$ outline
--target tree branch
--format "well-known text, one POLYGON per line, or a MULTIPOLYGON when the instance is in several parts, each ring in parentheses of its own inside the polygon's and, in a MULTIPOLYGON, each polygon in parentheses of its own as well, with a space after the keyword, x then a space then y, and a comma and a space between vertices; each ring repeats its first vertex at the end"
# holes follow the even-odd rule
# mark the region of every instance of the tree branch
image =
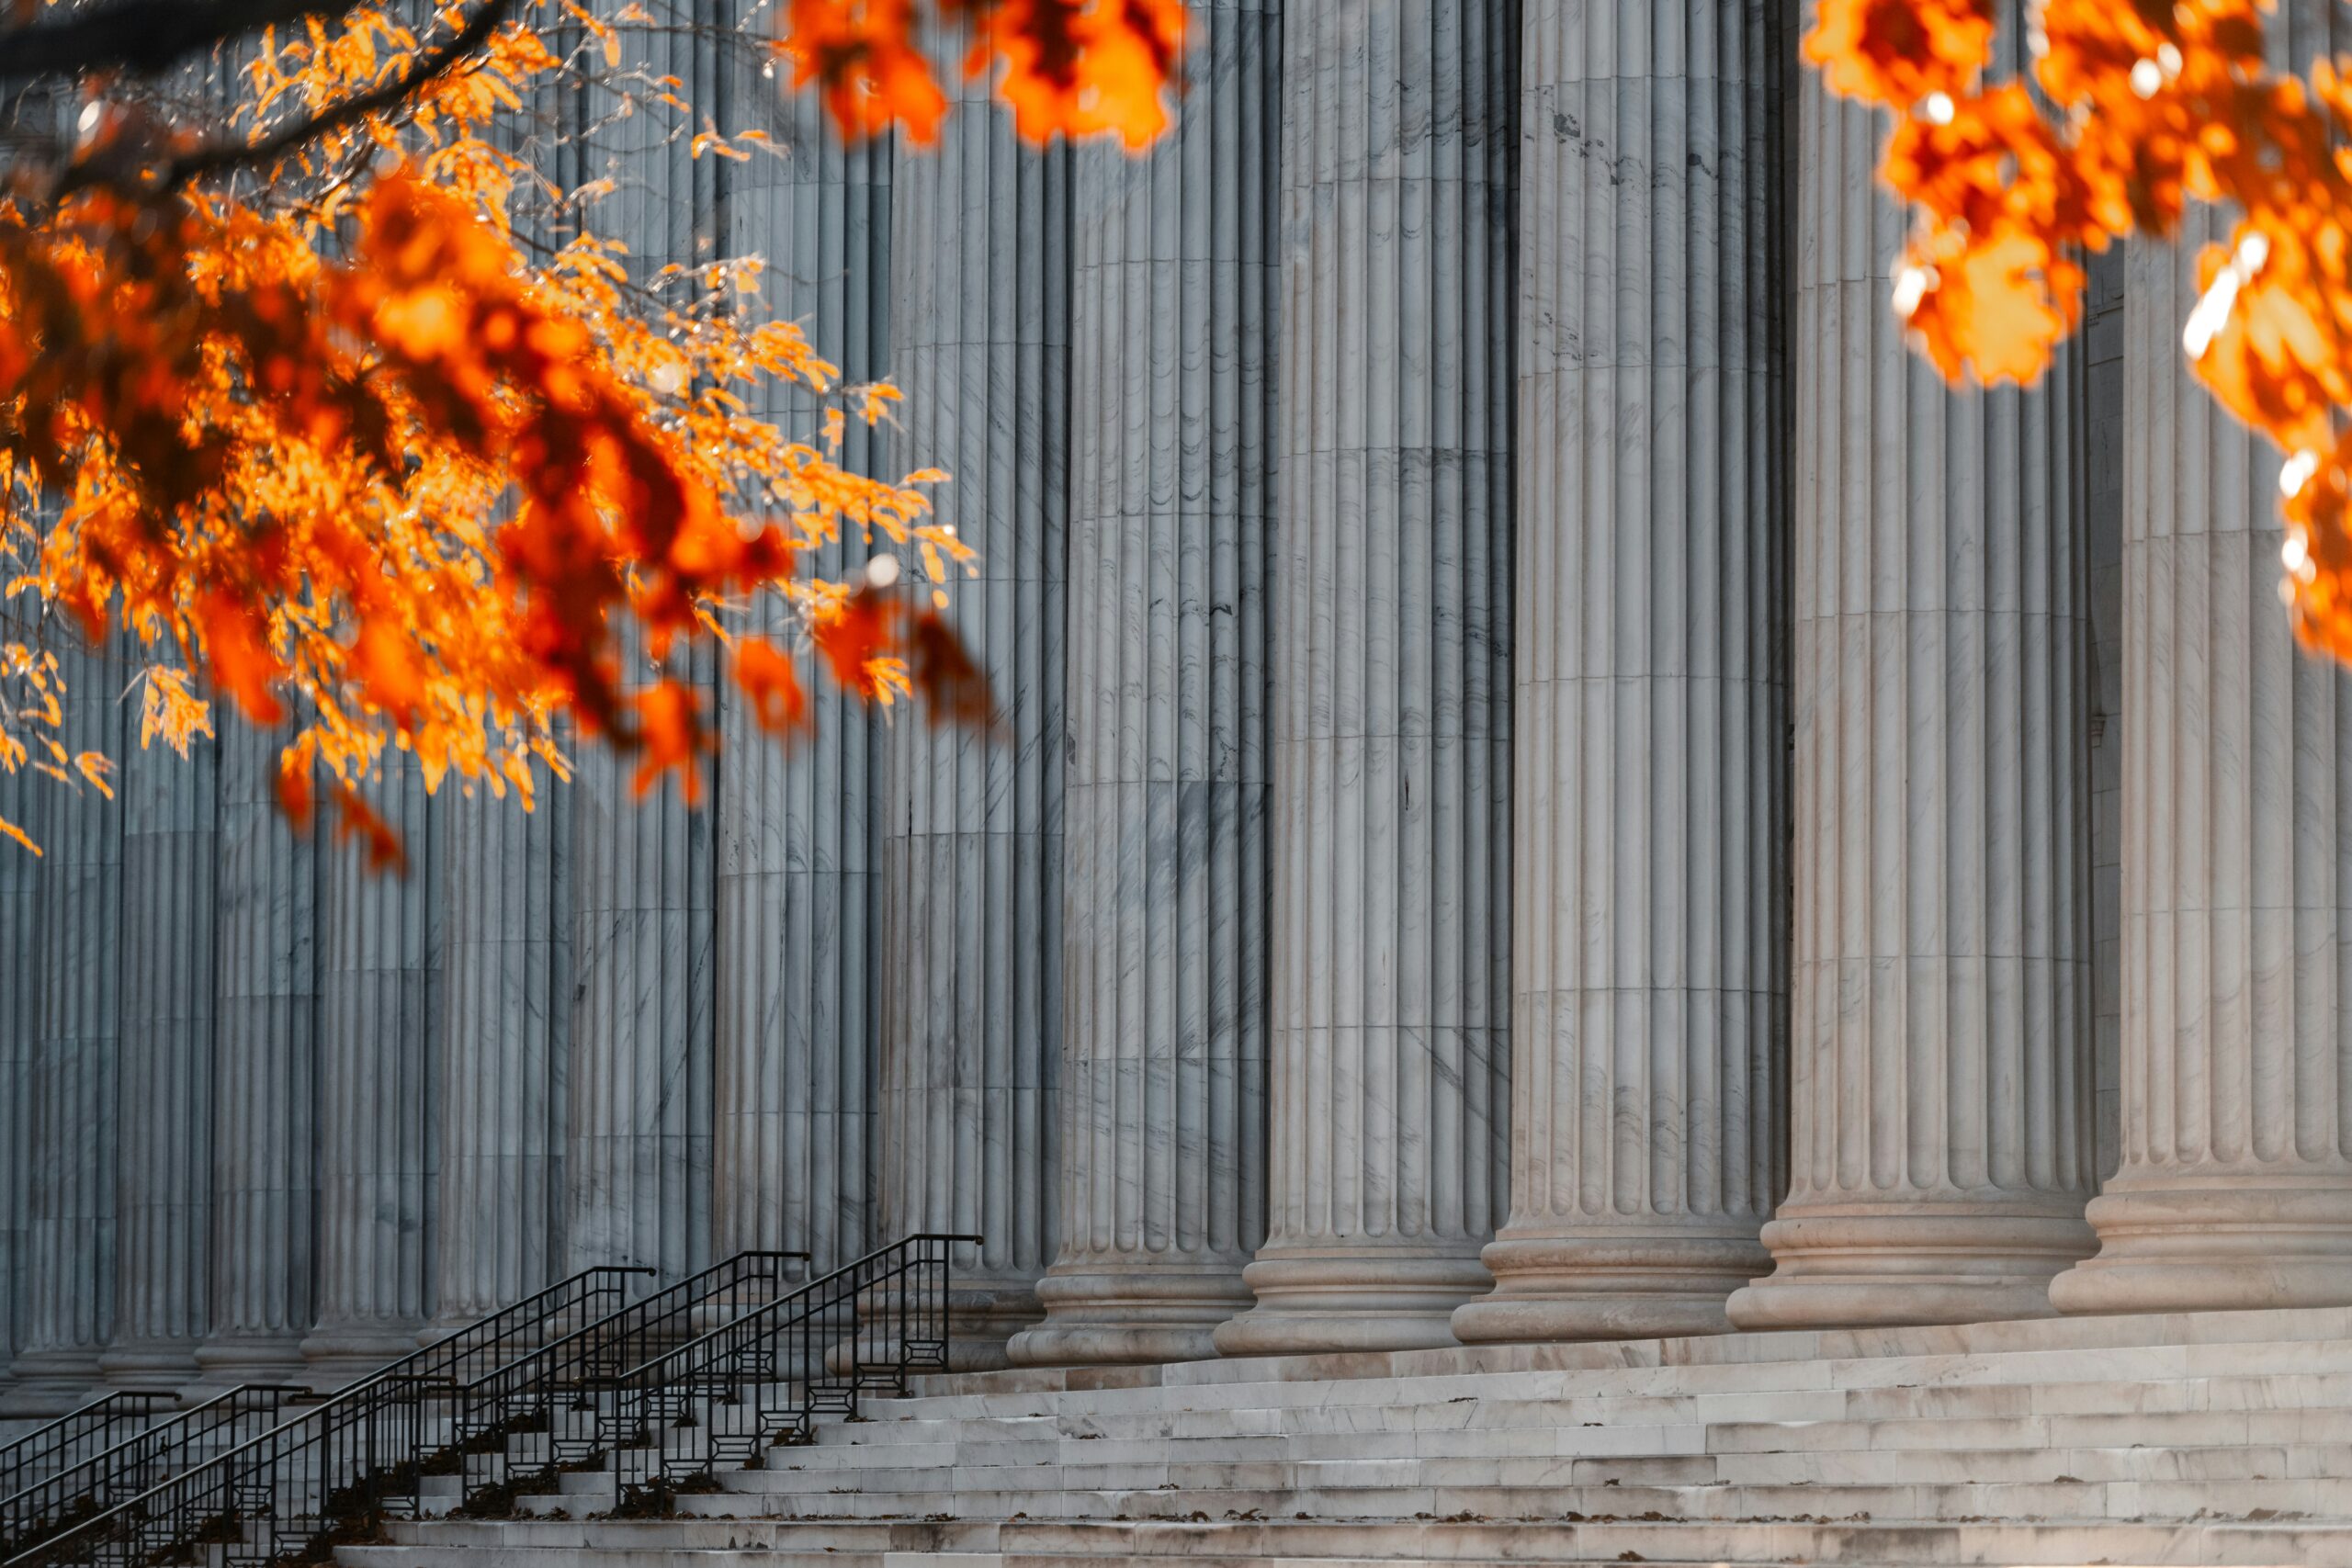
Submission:
POLYGON ((351 9, 357 0, 120 0, 113 6, 68 13, 64 17, 0 32, 0 82, 123 68, 149 75, 162 72, 184 57, 241 34, 311 16, 338 16, 351 9))
MULTIPOLYGON (((150 193, 173 189, 187 182, 234 168, 269 164, 303 143, 395 107, 475 52, 513 8, 514 0, 486 0, 462 28, 439 46, 418 54, 398 77, 352 96, 253 142, 217 142, 168 160, 143 186, 150 193)), ((58 200, 78 189, 102 183, 120 183, 120 171, 108 167, 104 158, 85 159, 64 170, 51 195, 58 200)))

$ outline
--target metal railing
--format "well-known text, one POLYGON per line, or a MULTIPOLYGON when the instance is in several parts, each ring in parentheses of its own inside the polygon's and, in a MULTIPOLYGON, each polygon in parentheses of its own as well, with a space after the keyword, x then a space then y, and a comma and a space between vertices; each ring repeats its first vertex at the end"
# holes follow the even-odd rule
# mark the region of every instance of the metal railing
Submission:
POLYGON ((177 1406, 178 1395, 170 1392, 129 1391, 111 1393, 88 1403, 0 1449, 0 1496, 11 1495, 42 1479, 111 1447, 150 1424, 157 1413, 177 1406))
POLYGON ((808 1261, 805 1251, 746 1251, 630 1304, 624 1312, 557 1339, 458 1388, 451 1395, 454 1444, 467 1461, 460 1465, 462 1504, 472 1505, 486 1488, 512 1493, 520 1475, 507 1461, 515 1438, 538 1434, 537 1474, 590 1461, 609 1445, 612 1388, 629 1371, 706 1331, 712 1321, 729 1321, 773 1303, 789 1291, 788 1264, 808 1261), (495 1463, 472 1462, 494 1455, 495 1463))
POLYGON ((271 1385, 242 1385, 147 1427, 112 1446, 0 1500, 0 1559, 21 1553, 75 1524, 144 1491, 262 1429, 277 1426, 286 1402, 309 1395, 309 1389, 271 1385))
POLYGON ((196 1561, 199 1546, 220 1548, 206 1556, 223 1564, 262 1563, 316 1551, 338 1541, 368 1539, 387 1513, 418 1513, 426 1457, 437 1445, 431 1405, 446 1401, 463 1378, 479 1375, 483 1364, 560 1337, 577 1323, 605 1320, 625 1307, 628 1280, 650 1272, 643 1269, 601 1268, 582 1271, 345 1387, 309 1409, 7 1559, 6 1568, 142 1568, 164 1561, 196 1561))
POLYGON ((925 1234, 905 1237, 631 1370, 616 1385, 609 1421, 611 1461, 624 1511, 650 1487, 713 1472, 722 1465, 758 1468, 770 1447, 812 1440, 819 1416, 854 1416, 867 1390, 904 1395, 912 1374, 948 1369, 950 1263, 954 1247, 982 1242, 978 1235, 925 1234))

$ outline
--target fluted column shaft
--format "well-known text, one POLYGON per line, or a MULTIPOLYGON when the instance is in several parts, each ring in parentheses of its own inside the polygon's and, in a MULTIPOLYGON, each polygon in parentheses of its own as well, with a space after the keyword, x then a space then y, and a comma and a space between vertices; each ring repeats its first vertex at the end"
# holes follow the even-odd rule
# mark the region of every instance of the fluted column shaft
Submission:
POLYGON ((1246 1275, 1259 1305, 1217 1330, 1218 1348, 1233 1354, 1445 1345, 1452 1309, 1490 1283, 1477 1258, 1505 1204, 1510 830, 1511 209, 1518 8, 1513 0, 1304 0, 1284 11, 1282 151, 1281 528, 1273 581, 1271 1235, 1246 1275))
POLYGON ((1521 71, 1514 808, 1511 1218, 1483 1255, 1498 1290, 1455 1314, 1454 1331, 1466 1341, 1664 1335, 1723 1330, 1724 1298, 1768 1263, 1756 1236, 1777 1198, 1782 1166, 1779 1078, 1784 1046, 1785 675, 1776 597, 1784 582, 1773 222, 1779 60, 1770 7, 1755 0, 1525 0, 1521 71))
POLYGON ((357 843, 340 844, 323 855, 321 867, 317 1243, 317 1325, 302 1344, 311 1378, 330 1387, 356 1378, 413 1348, 429 1308, 426 1220, 430 1189, 427 1136, 436 1010, 433 984, 434 847, 431 815, 419 768, 409 753, 388 750, 380 777, 365 785, 371 805, 401 840, 408 864, 405 874, 369 872, 357 843))
MULTIPOLYGON (((122 978, 123 808, 91 789, 45 782, 37 837, 46 853, 39 877, 40 1009, 32 1062, 26 1313, 15 1370, 20 1408, 57 1413, 88 1391, 99 1373, 98 1356, 114 1334, 118 1229, 116 1180, 122 978)), ((57 650, 68 685, 62 742, 70 752, 97 751, 119 764, 129 733, 119 696, 128 676, 120 652, 93 653, 54 620, 43 635, 65 639, 57 650)))
POLYGON ((447 905, 437 1118, 435 1308, 427 1335, 454 1331, 550 1283, 560 1269, 565 1043, 571 1020, 568 844, 571 800, 569 786, 550 784, 529 813, 484 791, 447 800, 441 819, 439 886, 447 905))
MULTIPOLYGON (((31 1266, 28 1227, 35 1103, 33 1073, 42 995, 40 902, 44 861, 12 842, 0 843, 0 976, 6 982, 0 986, 0 1400, 5 1400, 15 1380, 7 1366, 19 1346, 31 1266)), ((30 834, 41 829, 42 792, 54 785, 28 769, 0 773, 0 816, 30 834)), ((0 610, 0 639, 20 640, 24 634, 6 610, 0 610)))
MULTIPOLYGON (((1730 1321, 1749 1327, 1955 1321, 2046 1314, 2048 1279, 2088 1248, 2081 1211, 2094 1179, 2090 1123, 2086 598, 2080 477, 2080 391, 2072 345, 2032 391, 1952 392, 1905 344, 1885 295, 1905 220, 1871 178, 1883 125, 1873 112, 1829 98, 1810 72, 1801 89, 1794 595, 1795 813, 1791 1191, 1764 1235, 1777 1271, 1731 1300, 1730 1321)), ((2022 27, 2011 13, 2003 32, 2013 48, 2022 27)))
MULTIPOLYGON (((2227 243, 2228 225, 2199 209, 2178 247, 2132 246, 2126 290, 2121 899, 2121 1166, 2088 1210, 2101 1250, 2053 1283, 2051 1298, 2062 1312, 2100 1314, 2352 1303, 2352 1131, 2343 1100, 2352 1054, 2352 682, 2336 663, 2300 653, 2279 603, 2278 455, 2215 406, 2181 361, 2180 325, 2199 296, 2194 262, 2201 242, 2227 243)), ((2313 0, 2292 0, 2274 26, 2290 69, 2345 43, 2313 0)))
POLYGON ((118 1190, 121 1243, 117 1281, 117 1337, 102 1362, 110 1380, 136 1386, 168 1386, 196 1376, 195 1353, 207 1331, 209 1310, 218 819, 218 744, 200 737, 184 760, 165 745, 131 746, 123 761, 125 838, 122 919, 122 1092, 119 1100, 118 1190))
MULTIPOLYGON (((717 1252, 764 1247, 808 1250, 820 1270, 854 1258, 874 1246, 877 1056, 876 878, 873 834, 879 784, 874 719, 810 659, 799 670, 813 717, 808 734, 782 743, 762 731, 739 691, 721 690, 722 762, 717 800, 718 964, 715 1161, 717 1252)), ((884 140, 844 150, 819 98, 751 82, 745 102, 767 113, 784 155, 729 168, 727 194, 731 254, 766 255, 765 302, 779 319, 795 320, 854 385, 888 372, 891 145, 884 140)), ((854 527, 808 564, 817 576, 837 580, 855 575, 878 547, 854 527)), ((767 412, 796 434, 816 432, 823 411, 806 389, 776 388, 767 412)), ((751 609, 750 626, 786 649, 801 641, 779 596, 763 595, 751 609)), ((859 471, 875 472, 876 439, 855 423, 842 459, 859 471)))
MULTIPOLYGON (((672 1279, 700 1268, 710 1258, 716 931, 710 812, 689 808, 674 777, 640 799, 632 784, 639 761, 594 742, 582 748, 572 802, 573 1010, 571 1034, 567 1235, 570 1270, 599 1264, 647 1266, 672 1279)), ((627 244, 637 280, 683 303, 679 283, 664 283, 662 269, 712 260, 725 159, 692 157, 690 143, 659 116, 631 113, 590 138, 582 154, 607 144, 626 175, 610 206, 611 233, 627 244)), ((719 0, 690 0, 678 7, 678 27, 651 31, 641 40, 648 69, 690 82, 711 81, 732 7, 719 0)), ((713 683, 707 649, 681 650, 675 672, 708 704, 713 683)), ((633 687, 653 679, 640 632, 623 637, 623 683, 633 687)), ((591 113, 610 113, 608 100, 590 99, 591 113)), ((712 110, 732 122, 722 98, 712 110)))
POLYGON ((567 1241, 570 1270, 602 1264, 650 1267, 675 1279, 707 1261, 710 1210, 712 880, 707 813, 687 810, 672 783, 640 801, 633 795, 633 760, 591 750, 582 756, 573 794, 574 1000, 570 1028, 567 1241))
POLYGON ((317 861, 310 833, 288 824, 275 801, 280 738, 232 720, 222 727, 220 766, 211 1216, 211 1336, 196 1358, 207 1375, 225 1381, 286 1382, 302 1371, 300 1340, 313 1320, 313 1253, 319 976, 317 861))
POLYGON ((1075 152, 1069 739, 1065 802, 1061 1252, 1037 1291, 1048 1315, 1011 1348, 1018 1362, 1160 1361, 1213 1356, 1212 1331, 1250 1301, 1239 1275, 1265 1233, 1267 570, 1272 475, 1272 375, 1279 14, 1260 0, 1196 6, 1189 85, 1174 135, 1143 158, 1100 141, 1075 152))
MULTIPOLYGON (((958 1366, 1002 1365, 1004 1339, 1039 1315, 1035 1283, 1056 1255, 1056 1092, 1061 1033, 1066 541, 1069 495, 1070 193, 1067 149, 1027 149, 982 83, 961 82, 936 148, 901 148, 893 176, 892 366, 909 401, 892 468, 939 465, 954 476, 939 493, 940 511, 978 550, 980 578, 953 584, 953 622, 990 682, 998 716, 994 734, 902 718, 889 732, 887 812, 881 834, 884 910, 882 1234, 888 1238, 922 1230, 984 1234, 986 1246, 957 1261, 951 1325, 958 1366)), ((936 59, 959 61, 961 39, 934 40, 936 59)))

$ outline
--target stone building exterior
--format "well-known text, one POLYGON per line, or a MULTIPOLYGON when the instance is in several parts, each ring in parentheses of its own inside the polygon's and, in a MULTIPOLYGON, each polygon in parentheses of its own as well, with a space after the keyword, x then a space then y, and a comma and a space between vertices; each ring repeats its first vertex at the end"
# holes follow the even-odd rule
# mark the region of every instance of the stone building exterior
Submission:
MULTIPOLYGON (((958 1267, 958 1365, 1069 1364, 2352 1302, 2352 681, 2297 653, 2274 598, 2276 459, 2215 412, 2181 365, 2187 254, 2143 248, 2098 261, 2091 321, 2035 389, 1955 394, 1906 350, 1885 298, 1904 220, 1870 181, 1880 127, 1797 68, 1795 8, 1768 0, 1193 0, 1201 30, 1178 131, 1154 152, 1023 148, 974 89, 933 151, 834 145, 813 111, 687 39, 666 67, 789 143, 786 157, 737 167, 653 139, 622 156, 618 223, 645 262, 761 252, 779 301, 854 378, 895 377, 909 412, 860 461, 953 470, 941 504, 982 557, 953 610, 1001 705, 995 738, 822 704, 813 739, 769 750, 713 682, 727 745, 707 808, 629 801, 623 772, 594 755, 532 816, 392 772, 375 794, 410 847, 403 881, 290 832, 268 805, 272 742, 231 724, 188 764, 134 747, 119 652, 73 654, 69 742, 125 759, 117 805, 0 779, 50 853, 0 860, 0 1413, 54 1411, 96 1387, 346 1377, 579 1267, 617 1261, 678 1274, 744 1247, 807 1248, 821 1269, 916 1229, 984 1233, 958 1267)), ((2332 41, 2319 0, 2286 0, 2276 33, 2299 62, 2332 41)))

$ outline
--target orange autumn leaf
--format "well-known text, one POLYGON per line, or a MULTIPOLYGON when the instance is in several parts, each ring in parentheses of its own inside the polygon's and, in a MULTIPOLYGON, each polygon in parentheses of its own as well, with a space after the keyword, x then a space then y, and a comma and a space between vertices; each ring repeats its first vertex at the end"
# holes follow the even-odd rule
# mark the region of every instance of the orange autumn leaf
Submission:
MULTIPOLYGON (((514 117, 550 93, 630 90, 634 112, 673 116, 682 144, 730 160, 752 155, 763 135, 710 120, 646 74, 641 51, 668 24, 647 11, 521 0, 503 19, 469 2, 421 17, 368 2, 259 38, 212 118, 140 79, 101 73, 60 85, 97 111, 90 138, 59 144, 38 199, 0 197, 0 542, 21 558, 28 593, 98 637, 130 637, 149 668, 142 736, 185 742, 223 695, 244 722, 285 727, 280 807, 307 822, 316 787, 333 791, 340 833, 393 863, 360 791, 396 749, 416 757, 429 788, 451 773, 530 802, 537 769, 568 778, 563 735, 629 754, 643 787, 675 770, 691 796, 716 738, 695 692, 666 681, 630 692, 622 647, 673 662, 699 642, 769 730, 805 724, 808 694, 779 649, 727 628, 766 595, 825 649, 828 675, 876 704, 922 685, 951 716, 975 712, 951 632, 805 572, 851 526, 948 578, 973 552, 931 513, 932 470, 876 479, 840 466, 847 421, 888 418, 895 389, 855 387, 758 298, 759 258, 715 257, 651 276, 593 228, 594 186, 558 191, 521 153, 514 117), (780 381, 820 400, 809 432, 786 431, 757 413, 780 381), (461 35, 473 39, 456 66, 380 96, 461 35)), ((947 101, 915 35, 933 17, 972 28, 1027 135, 1118 133, 1133 146, 1162 130, 1187 38, 1180 0, 793 0, 783 19, 795 85, 818 91, 851 133, 935 132, 947 101)), ((28 744, 62 726, 62 676, 28 659, 0 667, 0 762, 106 791, 106 759, 28 744)))
MULTIPOLYGON (((1016 134, 1033 142, 1113 133, 1132 150, 1145 147, 1164 133, 1169 123, 1167 100, 1177 81, 1187 41, 1188 14, 1182 0, 933 0, 940 16, 965 23, 970 40, 961 69, 967 77, 987 78, 1013 114, 1016 134)), ((854 141, 900 124, 918 146, 933 142, 947 106, 933 62, 919 47, 915 0, 791 0, 781 13, 777 48, 793 64, 793 86, 817 85, 842 136, 854 141)))
POLYGON ((308 830, 314 814, 314 794, 308 769, 282 765, 274 779, 274 790, 279 810, 298 832, 308 830))
POLYGON ((689 807, 698 803, 702 788, 701 756, 708 746, 695 694, 673 681, 662 681, 635 696, 632 705, 641 742, 640 760, 633 780, 633 792, 640 798, 651 793, 666 773, 677 773, 683 798, 689 807))
POLYGON ((771 734, 786 734, 801 727, 808 720, 808 697, 789 658, 764 638, 746 638, 736 650, 733 670, 734 680, 750 699, 755 722, 771 734))
POLYGON ((1990 57, 1995 30, 1993 0, 1821 0, 1815 29, 1803 42, 1804 60, 1820 69, 1832 93, 1905 109, 1935 92, 1955 93, 1969 87, 1990 57))
POLYGON ((343 846, 356 840, 363 850, 366 868, 372 874, 405 874, 407 864, 405 850, 397 832, 371 807, 355 785, 338 784, 333 796, 336 816, 334 835, 336 845, 343 846))
POLYGON ((257 608, 217 589, 200 596, 198 612, 213 684, 234 702, 245 718, 257 725, 272 726, 283 720, 286 711, 274 688, 286 671, 267 647, 266 623, 257 608))
POLYGON ((2282 450, 2283 593, 2304 643, 2352 661, 2352 508, 2346 504, 2352 425, 2352 91, 2330 60, 2310 62, 2307 77, 2274 69, 2268 35, 2282 23, 2263 0, 2184 0, 2183 5, 2047 0, 2032 9, 2031 84, 1985 81, 1996 51, 1993 7, 1984 0, 1822 0, 1804 50, 1831 91, 1889 108, 1896 118, 1880 175, 1917 220, 1894 277, 1892 302, 1920 348, 1951 380, 2031 381, 2081 318, 2082 255, 2133 235, 2171 242, 2192 202, 2234 209, 2230 239, 2199 257, 2200 298, 2182 323, 2182 347, 2194 373, 2230 412, 2282 450))
POLYGON ((873 661, 896 646, 896 627, 904 612, 902 604, 891 594, 863 586, 820 615, 810 627, 812 641, 830 667, 835 681, 847 689, 870 697, 883 695, 888 689, 877 682, 873 661))
POLYGON ((912 684, 924 697, 934 724, 951 722, 986 728, 994 722, 994 701, 986 677, 943 618, 934 612, 926 611, 915 616, 912 632, 912 684))
POLYGON ((933 143, 948 105, 929 61, 914 42, 915 18, 911 0, 792 0, 781 13, 779 50, 792 63, 791 87, 799 90, 816 85, 843 137, 854 142, 901 124, 917 145, 933 143))

